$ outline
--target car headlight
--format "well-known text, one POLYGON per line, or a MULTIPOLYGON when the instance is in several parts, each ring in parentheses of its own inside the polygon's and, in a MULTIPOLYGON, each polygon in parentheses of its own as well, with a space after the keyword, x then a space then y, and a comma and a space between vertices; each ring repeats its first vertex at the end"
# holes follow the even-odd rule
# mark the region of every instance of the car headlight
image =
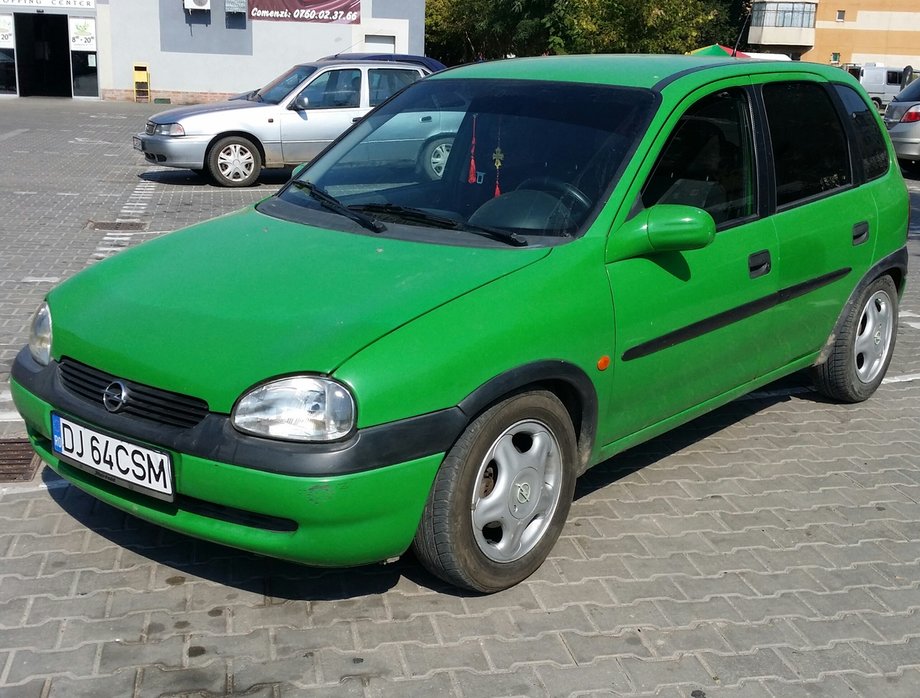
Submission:
POLYGON ((154 131, 154 135, 177 136, 182 136, 186 135, 184 127, 178 123, 169 123, 167 124, 155 124, 154 131))
POLYGON ((29 347, 31 355, 36 362, 44 366, 48 365, 51 354, 52 332, 52 322, 50 310, 47 302, 43 302, 34 315, 31 323, 29 339, 29 347))
POLYGON ((345 436, 353 429, 355 422, 355 404, 352 395, 344 385, 330 379, 316 376, 298 376, 273 381, 260 385, 247 393, 239 400, 232 413, 231 420, 235 428, 246 433, 265 437, 301 441, 331 441, 345 436))

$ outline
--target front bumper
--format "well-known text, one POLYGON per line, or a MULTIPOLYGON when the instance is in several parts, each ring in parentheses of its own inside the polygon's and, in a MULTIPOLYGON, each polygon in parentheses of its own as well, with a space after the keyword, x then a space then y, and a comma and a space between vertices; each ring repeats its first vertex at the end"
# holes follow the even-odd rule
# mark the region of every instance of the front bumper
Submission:
POLYGON ((152 164, 181 168, 198 169, 203 169, 208 147, 214 136, 169 136, 149 135, 145 133, 138 133, 134 140, 135 148, 144 154, 146 160, 152 164))
POLYGON ((20 382, 29 360, 19 355, 10 387, 15 405, 24 418, 33 448, 57 473, 98 499, 143 519, 192 536, 265 555, 318 566, 349 566, 375 562, 400 555, 411 544, 434 477, 445 453, 439 452, 403 460, 393 459, 389 465, 337 475, 309 476, 248 467, 206 458, 164 446, 160 441, 125 435, 136 443, 171 452, 175 475, 175 500, 168 503, 123 487, 72 466, 53 453, 51 441, 51 411, 71 417, 103 431, 113 431, 92 417, 92 409, 72 410, 39 397, 20 382))

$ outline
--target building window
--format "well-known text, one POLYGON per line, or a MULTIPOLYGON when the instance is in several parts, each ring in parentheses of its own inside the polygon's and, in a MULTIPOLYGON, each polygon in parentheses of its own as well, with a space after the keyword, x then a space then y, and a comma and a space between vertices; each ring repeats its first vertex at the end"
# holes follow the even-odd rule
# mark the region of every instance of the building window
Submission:
POLYGON ((831 63, 834 64, 839 64, 840 60, 840 53, 838 52, 833 52, 831 56, 831 63))
POLYGON ((751 26, 768 27, 782 27, 815 28, 815 13, 816 3, 794 2, 755 2, 752 9, 751 26))
POLYGON ((839 22, 843 22, 845 21, 845 17, 846 11, 844 10, 837 10, 836 15, 836 21, 839 22))

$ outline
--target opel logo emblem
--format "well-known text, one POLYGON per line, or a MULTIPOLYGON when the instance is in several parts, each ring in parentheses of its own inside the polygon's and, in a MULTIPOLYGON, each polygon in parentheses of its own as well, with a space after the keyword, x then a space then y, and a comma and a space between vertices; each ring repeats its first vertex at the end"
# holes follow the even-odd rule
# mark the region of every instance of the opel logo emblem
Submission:
POLYGON ((129 397, 129 393, 126 385, 120 381, 114 381, 107 386, 103 392, 103 405, 110 413, 117 413, 123 409, 129 397))
POLYGON ((518 485, 517 490, 516 497, 519 503, 524 504, 528 502, 530 498, 531 494, 531 489, 530 484, 525 482, 518 485))

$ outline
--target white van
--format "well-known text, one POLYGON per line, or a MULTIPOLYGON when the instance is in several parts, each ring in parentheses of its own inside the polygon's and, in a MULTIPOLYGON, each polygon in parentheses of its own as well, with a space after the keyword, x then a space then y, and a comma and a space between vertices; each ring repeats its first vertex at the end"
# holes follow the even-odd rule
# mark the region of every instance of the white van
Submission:
POLYGON ((862 66, 855 66, 849 70, 861 83, 878 109, 881 110, 911 81, 913 74, 912 66, 898 67, 888 67, 879 63, 868 63, 862 66))

